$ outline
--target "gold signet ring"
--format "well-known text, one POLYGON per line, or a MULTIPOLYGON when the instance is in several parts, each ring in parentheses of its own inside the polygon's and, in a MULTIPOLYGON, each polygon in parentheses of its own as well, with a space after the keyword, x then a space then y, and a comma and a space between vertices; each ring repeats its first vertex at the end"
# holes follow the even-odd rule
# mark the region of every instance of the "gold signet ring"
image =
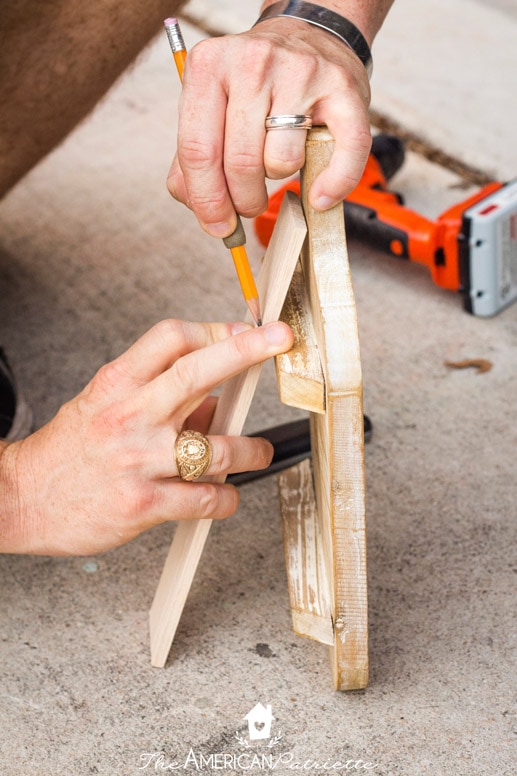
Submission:
POLYGON ((175 443, 175 459, 178 472, 180 478, 185 481, 192 481, 197 479, 203 475, 209 467, 212 457, 212 452, 210 443, 207 437, 200 432, 189 430, 185 430, 177 436, 175 443))

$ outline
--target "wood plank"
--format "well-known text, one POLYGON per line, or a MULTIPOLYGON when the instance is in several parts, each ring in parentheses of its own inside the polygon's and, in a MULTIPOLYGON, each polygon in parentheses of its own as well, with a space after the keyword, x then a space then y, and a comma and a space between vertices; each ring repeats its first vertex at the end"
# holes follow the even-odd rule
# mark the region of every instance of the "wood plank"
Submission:
POLYGON ((284 404, 309 411, 321 413, 325 413, 325 382, 311 315, 309 314, 309 302, 302 267, 298 262, 280 318, 291 325, 294 335, 293 348, 287 353, 275 357, 279 393, 280 399, 284 404))
POLYGON ((331 431, 330 466, 327 485, 331 491, 331 526, 333 550, 333 577, 335 606, 334 617, 336 632, 335 646, 331 650, 331 663, 335 688, 343 690, 364 688, 368 683, 368 630, 366 550, 363 421, 362 401, 360 396, 351 394, 343 397, 331 397, 328 410, 331 431), (335 429, 343 429, 343 434, 336 434, 335 429))
MULTIPOLYGON (((330 589, 328 599, 335 635, 330 651, 334 686, 340 690, 361 689, 368 683, 368 651, 363 414, 362 403, 362 380, 356 310, 346 246, 343 208, 341 204, 324 213, 314 212, 308 201, 308 192, 313 181, 328 164, 333 148, 333 141, 326 128, 314 128, 308 135, 305 166, 302 176, 302 202, 308 227, 308 234, 301 257, 304 282, 308 292, 305 315, 312 318, 325 384, 325 414, 311 412, 311 440, 316 508, 314 514, 322 561, 326 566, 330 589)), ((306 555, 298 564, 306 563, 305 579, 314 577, 315 561, 306 555)), ((306 604, 298 618, 298 627, 317 629, 306 622, 311 613, 306 604)), ((311 595, 308 588, 298 598, 303 602, 311 595)))
MULTIPOLYGON (((150 641, 152 666, 164 667, 210 528, 211 520, 192 520, 179 523, 160 579, 150 612, 150 641)), ((307 230, 299 199, 291 192, 287 192, 282 205, 274 232, 263 262, 257 285, 259 295, 263 305, 263 323, 278 320, 307 230)), ((261 371, 260 364, 225 383, 209 432, 215 435, 237 435, 241 433, 261 371)), ((224 476, 213 480, 223 482, 224 476)))
POLYGON ((368 654, 364 453, 362 393, 362 377, 356 309, 347 251, 343 208, 341 204, 323 213, 314 212, 308 201, 308 193, 314 179, 328 165, 333 149, 333 140, 326 128, 316 128, 309 133, 306 152, 307 161, 302 177, 302 202, 308 227, 308 236, 301 260, 308 288, 311 309, 326 382, 326 416, 312 414, 311 419, 316 498, 322 534, 328 541, 325 551, 330 560, 329 570, 336 640, 330 649, 334 685, 338 690, 358 689, 366 686, 368 681, 368 654))
POLYGON ((332 646, 335 642, 330 601, 331 600, 327 566, 323 553, 319 523, 317 518, 311 462, 308 458, 278 474, 278 482, 284 540, 284 546, 293 629, 297 634, 332 646))

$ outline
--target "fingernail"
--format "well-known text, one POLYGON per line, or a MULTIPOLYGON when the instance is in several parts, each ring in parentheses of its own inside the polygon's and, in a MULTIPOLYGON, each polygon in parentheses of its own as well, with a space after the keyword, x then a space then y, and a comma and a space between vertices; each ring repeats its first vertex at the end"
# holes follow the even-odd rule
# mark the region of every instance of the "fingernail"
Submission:
POLYGON ((336 201, 331 198, 327 196, 320 196, 315 200, 314 205, 315 209, 321 211, 327 210, 336 204, 336 201))
POLYGON ((285 344, 286 338, 285 328, 282 324, 275 322, 264 325, 262 329, 267 340, 270 344, 275 345, 285 344))
POLYGON ((234 335, 238 334, 242 332, 250 330, 252 327, 251 325, 243 322, 237 322, 231 325, 231 334, 234 335))
POLYGON ((209 233, 215 237, 221 237, 221 238, 229 236, 232 232, 232 227, 230 223, 226 222, 215 222, 217 223, 205 224, 205 228, 209 233))

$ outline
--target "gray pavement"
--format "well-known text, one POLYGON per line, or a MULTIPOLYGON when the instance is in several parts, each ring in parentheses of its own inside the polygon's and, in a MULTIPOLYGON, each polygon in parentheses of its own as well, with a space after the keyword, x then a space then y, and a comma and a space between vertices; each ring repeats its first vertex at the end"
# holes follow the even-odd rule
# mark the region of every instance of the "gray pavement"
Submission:
MULTIPOLYGON (((275 482, 267 479, 244 487, 238 516, 214 525, 165 670, 150 667, 147 624, 148 611, 174 527, 158 527, 123 548, 92 558, 1 557, 0 734, 3 775, 80 776, 172 772, 243 770, 252 755, 282 758, 275 771, 285 776, 296 762, 348 763, 348 770, 409 776, 512 776, 515 772, 515 489, 517 304, 489 321, 467 315, 457 296, 434 286, 424 268, 394 260, 353 242, 350 251, 361 333, 366 410, 374 422, 374 438, 366 448, 371 682, 366 691, 338 695, 332 691, 326 648, 292 635, 275 482), (271 705, 274 719, 268 743, 249 742, 245 716, 258 702, 271 705), (494 367, 486 373, 448 371, 444 360, 488 358, 494 367)), ((8 349, 40 426, 106 362, 157 320, 167 316, 207 319, 242 317, 243 311, 232 268, 222 245, 201 233, 193 218, 167 196, 163 181, 173 149, 178 88, 165 41, 158 39, 113 90, 94 115, 7 197, 0 206, 0 340, 8 349), (202 269, 193 274, 187 260, 192 241, 202 269)), ((463 147, 468 158, 508 179, 517 173, 509 82, 478 84, 464 79, 477 70, 466 68, 458 91, 455 66, 443 82, 418 76, 432 41, 445 57, 441 34, 450 24, 431 25, 427 0, 412 4, 399 0, 400 12, 379 37, 374 104, 392 109, 392 116, 451 151, 463 147), (402 68, 396 21, 405 8, 417 22, 411 64, 398 82, 382 72, 381 60, 392 74, 402 68), (469 114, 468 91, 491 106, 478 114, 484 130, 501 140, 484 148, 469 114), (425 112, 409 112, 425 85, 425 112), (447 137, 441 116, 449 115, 447 137)), ((412 204, 432 217, 467 193, 453 174, 412 155, 392 183, 412 204)), ((456 32, 455 64, 474 39, 495 32, 475 25, 504 18, 503 45, 493 48, 490 66, 516 69, 515 18, 471 0, 432 4, 453 23, 460 7, 468 10, 456 32)), ((251 409, 249 431, 300 416, 278 402, 273 370, 267 368, 251 409)), ((251 10, 251 3, 225 1, 227 24, 251 10)), ((250 255, 256 268, 262 253, 249 228, 250 255)), ((200 32, 186 24, 184 33, 192 44, 200 32)))
POLYGON ((487 3, 459 0, 452 3, 447 0, 396 0, 383 28, 374 43, 375 67, 372 83, 372 107, 400 122, 403 126, 468 164, 485 170, 496 177, 513 177, 517 168, 517 152, 513 138, 517 111, 514 97, 516 86, 516 32, 517 28, 516 3, 511 12, 487 3))

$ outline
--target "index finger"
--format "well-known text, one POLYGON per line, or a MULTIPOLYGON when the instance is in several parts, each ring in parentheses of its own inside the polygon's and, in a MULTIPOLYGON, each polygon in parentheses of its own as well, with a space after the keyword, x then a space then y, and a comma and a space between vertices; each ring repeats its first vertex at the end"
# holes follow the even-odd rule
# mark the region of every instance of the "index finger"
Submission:
POLYGON ((177 413, 181 416, 181 424, 201 403, 214 388, 243 371, 273 356, 288 350, 292 346, 293 335, 289 327, 282 322, 275 322, 246 331, 197 351, 189 353, 180 359, 169 369, 144 388, 140 400, 147 410, 153 412, 159 423, 177 413))
POLYGON ((149 382, 172 366, 176 360, 191 351, 200 349, 231 336, 249 326, 243 323, 198 323, 172 319, 167 319, 159 322, 144 334, 123 353, 114 360, 101 368, 100 372, 108 383, 123 388, 135 385, 139 386, 149 382))

